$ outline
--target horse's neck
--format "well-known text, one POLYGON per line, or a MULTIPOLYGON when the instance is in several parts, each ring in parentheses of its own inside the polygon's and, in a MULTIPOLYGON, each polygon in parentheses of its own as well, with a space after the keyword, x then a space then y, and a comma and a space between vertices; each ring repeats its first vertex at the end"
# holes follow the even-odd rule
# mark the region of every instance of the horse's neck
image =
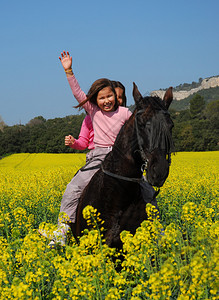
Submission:
POLYGON ((134 177, 141 177, 141 169, 138 162, 137 163, 133 155, 133 154, 137 148, 137 144, 136 139, 133 138, 134 134, 133 135, 134 129, 135 128, 128 128, 128 132, 125 130, 119 135, 113 147, 113 149, 110 153, 105 160, 104 165, 110 171, 123 176, 134 177))

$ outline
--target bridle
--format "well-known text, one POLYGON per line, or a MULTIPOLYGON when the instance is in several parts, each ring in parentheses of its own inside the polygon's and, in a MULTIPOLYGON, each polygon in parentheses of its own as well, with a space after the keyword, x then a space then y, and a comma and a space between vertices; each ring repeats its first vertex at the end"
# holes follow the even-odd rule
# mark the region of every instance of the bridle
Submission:
MULTIPOLYGON (((147 170, 149 159, 147 155, 148 154, 150 154, 153 150, 148 151, 147 154, 145 152, 143 148, 143 140, 141 136, 140 136, 138 124, 137 120, 137 116, 145 111, 146 110, 142 109, 136 112, 135 121, 136 137, 137 135, 138 150, 137 150, 140 154, 141 160, 142 158, 143 163, 141 166, 141 172, 143 173, 147 173, 147 170)), ((132 182, 140 182, 147 181, 146 176, 142 176, 141 178, 132 178, 116 174, 111 172, 104 169, 102 164, 101 163, 101 168, 104 174, 118 179, 127 181, 132 182)), ((167 155, 166 160, 168 161, 169 167, 171 163, 171 153, 170 151, 167 155)))
POLYGON ((137 115, 145 111, 143 108, 142 110, 140 110, 136 113, 135 120, 135 124, 137 140, 139 150, 138 150, 140 153, 141 158, 143 162, 142 166, 141 167, 142 174, 144 171, 147 172, 147 167, 149 159, 148 158, 146 155, 146 154, 143 149, 143 141, 139 133, 139 130, 137 120, 137 115))
MULTIPOLYGON (((142 110, 139 110, 136 114, 135 120, 135 124, 137 139, 138 146, 141 158, 143 162, 142 166, 141 167, 141 172, 147 172, 147 167, 149 159, 147 157, 143 149, 143 142, 141 141, 142 139, 140 136, 137 121, 137 114, 144 112, 143 108, 142 110)), ((115 178, 127 181, 134 182, 138 182, 147 181, 146 176, 139 178, 132 178, 116 174, 111 172, 104 169, 102 164, 101 163, 101 168, 104 174, 108 175, 115 178)))

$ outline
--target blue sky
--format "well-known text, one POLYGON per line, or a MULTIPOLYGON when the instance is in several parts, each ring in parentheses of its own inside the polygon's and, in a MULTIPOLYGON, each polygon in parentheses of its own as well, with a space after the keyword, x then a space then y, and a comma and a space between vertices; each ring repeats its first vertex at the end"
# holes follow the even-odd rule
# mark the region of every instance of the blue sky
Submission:
POLYGON ((35 1, 27 0, 1 1, 0 10, 0 38, 1 42, 0 53, 0 116, 7 125, 25 124, 36 116, 42 116, 46 119, 56 118, 78 113, 78 109, 72 109, 76 102, 68 85, 65 74, 58 58, 62 50, 69 50, 73 58, 73 70, 85 94, 96 79, 103 77, 121 81, 125 86, 129 105, 133 104, 132 91, 132 84, 134 80, 142 94, 149 93, 153 90, 175 86, 187 82, 198 81, 200 77, 204 78, 219 75, 219 0, 187 0, 181 1, 175 0, 113 0, 109 1, 89 0, 74 1, 40 0, 35 1))

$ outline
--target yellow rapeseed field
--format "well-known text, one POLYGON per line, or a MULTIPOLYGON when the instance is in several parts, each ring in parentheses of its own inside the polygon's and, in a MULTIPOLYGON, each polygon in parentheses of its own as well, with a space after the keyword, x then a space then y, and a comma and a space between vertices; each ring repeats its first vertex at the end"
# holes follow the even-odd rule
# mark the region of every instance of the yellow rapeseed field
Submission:
POLYGON ((218 194, 219 152, 203 152, 191 153, 185 152, 173 154, 170 173, 157 198, 161 219, 154 219, 155 212, 154 207, 148 204, 146 208, 150 220, 143 222, 134 236, 127 232, 122 232, 123 250, 119 253, 114 249, 109 249, 102 238, 102 223, 97 211, 91 207, 87 207, 84 212, 84 216, 93 226, 92 230, 86 232, 77 245, 72 236, 67 246, 52 250, 48 248, 48 241, 39 235, 37 230, 41 223, 56 224, 59 212, 61 198, 67 184, 78 170, 85 162, 85 154, 15 154, 0 160, 0 293, 0 299, 106 299, 129 299, 133 300, 148 299, 154 300, 159 299, 168 300, 219 299, 219 209, 218 194))

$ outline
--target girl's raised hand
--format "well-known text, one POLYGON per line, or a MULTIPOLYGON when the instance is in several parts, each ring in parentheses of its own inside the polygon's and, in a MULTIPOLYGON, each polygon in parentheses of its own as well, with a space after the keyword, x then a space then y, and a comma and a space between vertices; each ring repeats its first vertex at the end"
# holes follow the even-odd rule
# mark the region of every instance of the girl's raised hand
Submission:
POLYGON ((71 69, 72 65, 72 58, 67 50, 67 54, 64 50, 61 54, 61 57, 59 57, 60 60, 65 71, 66 70, 71 69))

